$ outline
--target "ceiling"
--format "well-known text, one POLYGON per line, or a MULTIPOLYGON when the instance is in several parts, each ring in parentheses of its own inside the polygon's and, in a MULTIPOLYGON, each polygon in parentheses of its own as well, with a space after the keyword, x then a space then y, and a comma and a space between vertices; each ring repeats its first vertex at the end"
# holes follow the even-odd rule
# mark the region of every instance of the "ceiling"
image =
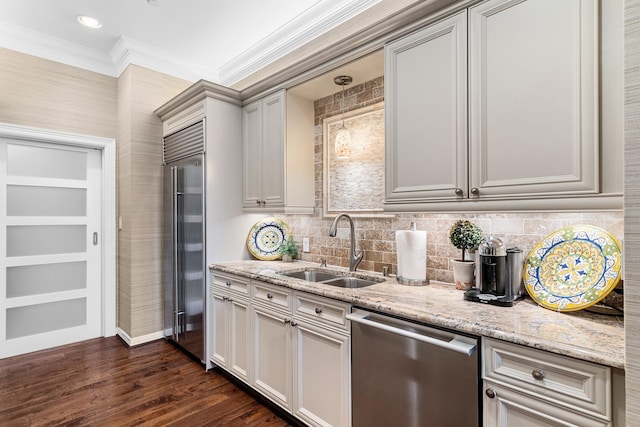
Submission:
POLYGON ((117 77, 131 62, 139 65, 192 81, 203 79, 229 86, 255 71, 266 63, 273 61, 368 9, 380 0, 87 0, 0 0, 0 46, 14 50, 117 77), (76 15, 89 15, 101 20, 102 28, 92 29, 81 26, 76 20, 76 15))

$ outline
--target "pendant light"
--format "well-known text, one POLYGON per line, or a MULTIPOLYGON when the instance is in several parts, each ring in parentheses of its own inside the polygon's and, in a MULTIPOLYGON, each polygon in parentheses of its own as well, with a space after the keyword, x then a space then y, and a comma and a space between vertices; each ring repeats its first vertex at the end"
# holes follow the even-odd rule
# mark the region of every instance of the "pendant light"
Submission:
POLYGON ((336 133, 334 145, 336 157, 340 159, 348 158, 351 153, 351 137, 350 133, 344 124, 344 87, 352 82, 352 77, 342 75, 344 76, 338 76, 334 78, 334 83, 338 85, 342 86, 341 102, 342 118, 342 124, 337 133, 336 133))

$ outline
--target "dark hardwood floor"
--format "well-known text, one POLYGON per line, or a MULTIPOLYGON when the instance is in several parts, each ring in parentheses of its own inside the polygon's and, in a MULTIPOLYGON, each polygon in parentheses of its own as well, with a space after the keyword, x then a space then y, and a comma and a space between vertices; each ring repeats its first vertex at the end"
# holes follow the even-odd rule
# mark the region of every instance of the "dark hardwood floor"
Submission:
POLYGON ((216 371, 207 372, 196 362, 170 344, 161 340, 129 349, 116 337, 92 340, 6 359, 0 361, 0 426, 169 426, 289 426, 288 422, 216 371))

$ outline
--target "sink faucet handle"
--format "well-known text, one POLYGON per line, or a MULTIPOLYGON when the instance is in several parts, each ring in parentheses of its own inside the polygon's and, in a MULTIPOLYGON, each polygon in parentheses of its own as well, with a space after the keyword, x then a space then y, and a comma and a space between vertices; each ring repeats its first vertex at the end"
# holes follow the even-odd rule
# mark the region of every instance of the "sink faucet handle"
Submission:
POLYGON ((320 259, 320 266, 323 267, 327 267, 327 263, 326 259, 320 259))

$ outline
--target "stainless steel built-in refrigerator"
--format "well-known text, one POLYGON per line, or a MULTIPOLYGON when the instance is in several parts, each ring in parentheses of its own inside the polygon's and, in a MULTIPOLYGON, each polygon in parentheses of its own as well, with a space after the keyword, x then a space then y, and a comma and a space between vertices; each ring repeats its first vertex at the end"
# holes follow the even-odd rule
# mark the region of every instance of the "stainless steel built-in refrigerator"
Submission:
POLYGON ((164 263, 163 267, 164 297, 164 337, 174 342, 205 364, 205 316, 206 294, 205 253, 205 215, 204 120, 195 124, 164 138, 163 142, 164 154, 163 179, 164 185, 164 263))

